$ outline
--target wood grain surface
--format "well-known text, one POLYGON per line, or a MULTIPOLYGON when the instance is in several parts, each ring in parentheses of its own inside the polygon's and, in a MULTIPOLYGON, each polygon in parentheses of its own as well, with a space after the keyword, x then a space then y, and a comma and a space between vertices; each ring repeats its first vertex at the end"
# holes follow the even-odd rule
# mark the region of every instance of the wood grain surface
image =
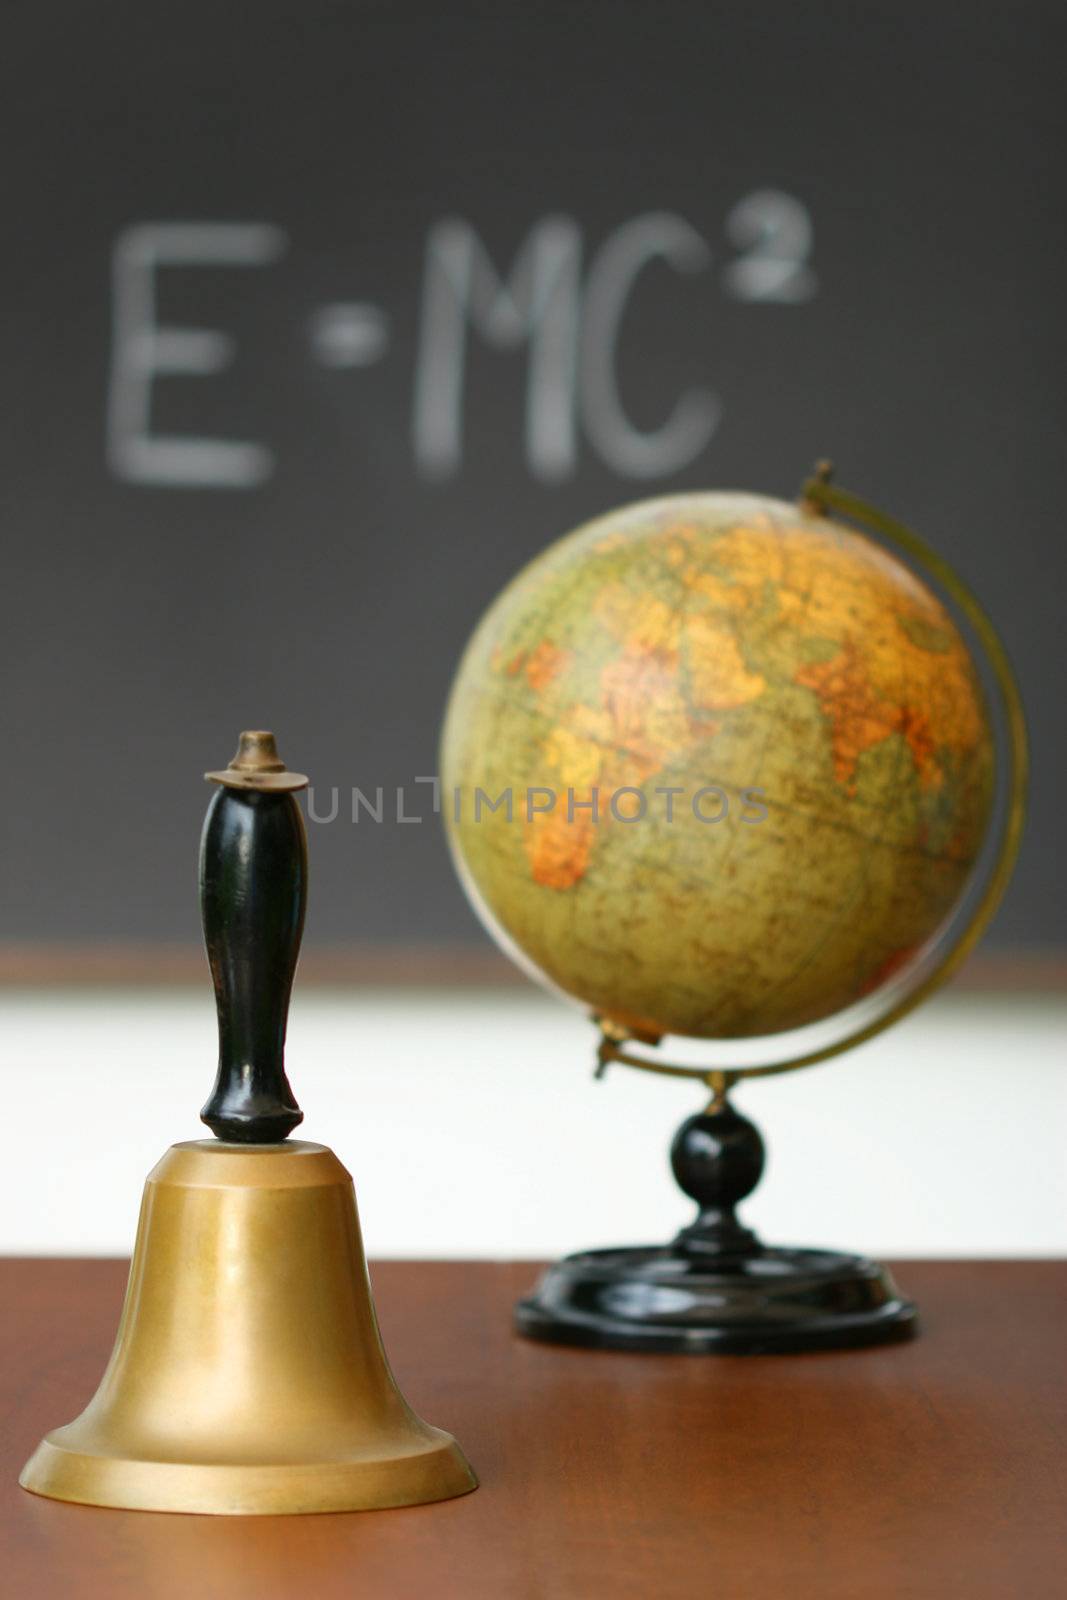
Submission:
POLYGON ((778 1600, 1056 1600, 1067 1591, 1067 1362, 1067 1262, 898 1263, 900 1286, 920 1302, 925 1331, 915 1344, 878 1350, 779 1358, 657 1357, 564 1350, 521 1342, 509 1331, 510 1304, 535 1276, 530 1264, 381 1263, 372 1272, 386 1347, 404 1392, 425 1418, 456 1433, 481 1477, 481 1489, 463 1500, 413 1510, 272 1519, 207 1518, 98 1510, 49 1502, 19 1490, 15 1476, 44 1431, 73 1417, 95 1388, 113 1339, 127 1268, 119 1261, 0 1261, 3 1485, 0 1494, 0 1589, 22 1600, 290 1600, 632 1600, 778 1600))

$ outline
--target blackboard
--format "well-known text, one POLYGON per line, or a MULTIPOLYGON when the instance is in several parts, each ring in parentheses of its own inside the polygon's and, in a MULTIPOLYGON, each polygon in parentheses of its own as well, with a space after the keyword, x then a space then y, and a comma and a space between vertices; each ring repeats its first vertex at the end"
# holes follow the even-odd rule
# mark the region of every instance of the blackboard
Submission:
POLYGON ((1017 662, 1034 734, 1037 778, 1025 854, 993 936, 1003 946, 1050 946, 1062 937, 1062 618, 1067 575, 1064 505, 1064 8, 1053 4, 870 3, 456 4, 111 0, 107 6, 9 5, 0 68, 4 220, 0 268, 0 494, 4 774, 0 940, 16 944, 193 941, 202 770, 225 764, 241 727, 273 727, 289 764, 311 773, 318 792, 384 789, 386 820, 313 824, 309 944, 464 945, 481 937, 455 883, 428 795, 447 684, 464 640, 489 598, 542 545, 612 503, 688 486, 738 487, 791 496, 817 456, 832 455, 842 481, 922 530, 983 595, 1017 662), (415 823, 398 823, 391 798, 399 786, 415 823))

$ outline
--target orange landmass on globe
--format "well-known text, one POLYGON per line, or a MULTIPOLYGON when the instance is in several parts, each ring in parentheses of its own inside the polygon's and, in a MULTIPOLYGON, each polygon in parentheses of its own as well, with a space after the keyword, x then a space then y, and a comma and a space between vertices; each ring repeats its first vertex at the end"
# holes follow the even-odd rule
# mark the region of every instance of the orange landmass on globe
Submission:
POLYGON ((548 640, 542 640, 527 659, 525 666, 525 674, 530 687, 536 692, 540 692, 563 670, 568 658, 566 652, 558 648, 548 640))
POLYGON ((574 793, 573 817, 568 821, 566 803, 550 812, 536 812, 528 821, 525 845, 534 881, 541 886, 557 890, 568 890, 585 875, 598 826, 587 804, 591 797, 588 791, 574 793))
POLYGON ((813 691, 831 727, 831 745, 835 779, 854 793, 857 765, 862 755, 896 733, 902 735, 908 744, 921 783, 926 787, 938 786, 943 779, 936 758, 936 746, 927 716, 920 710, 907 704, 895 705, 880 698, 873 689, 856 646, 850 642, 829 661, 808 664, 796 671, 794 682, 813 691))
POLYGON ((546 770, 556 782, 556 803, 550 811, 536 811, 527 818, 524 843, 534 881, 552 889, 569 889, 585 875, 599 828, 612 825, 611 797, 618 788, 640 786, 656 773, 679 739, 688 737, 688 721, 677 690, 676 676, 662 651, 632 647, 603 667, 600 674, 601 703, 598 708, 581 702, 570 708, 542 741, 546 770), (595 795, 597 815, 592 814, 595 795))
POLYGON ((543 640, 531 651, 519 651, 508 660, 505 671, 513 678, 523 671, 532 690, 539 693, 562 671, 568 659, 568 653, 558 648, 550 640, 543 640))

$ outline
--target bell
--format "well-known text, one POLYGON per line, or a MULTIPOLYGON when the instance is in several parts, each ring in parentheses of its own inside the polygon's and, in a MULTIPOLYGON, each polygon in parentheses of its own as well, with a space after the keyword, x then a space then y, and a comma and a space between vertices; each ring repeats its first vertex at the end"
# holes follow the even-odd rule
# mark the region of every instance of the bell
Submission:
POLYGON ((22 1487, 54 1499, 130 1509, 229 1514, 305 1513, 392 1507, 452 1498, 476 1488, 476 1478, 453 1437, 422 1422, 407 1405, 390 1371, 377 1326, 350 1175, 326 1146, 285 1138, 302 1117, 284 1074, 283 1051, 288 1002, 303 923, 307 862, 302 819, 291 791, 304 781, 281 766, 269 734, 242 735, 243 763, 208 776, 221 785, 208 813, 201 854, 201 905, 219 1012, 220 1056, 216 1087, 202 1115, 217 1138, 173 1145, 147 1178, 123 1312, 112 1356, 94 1398, 76 1420, 47 1434, 22 1472, 22 1487))

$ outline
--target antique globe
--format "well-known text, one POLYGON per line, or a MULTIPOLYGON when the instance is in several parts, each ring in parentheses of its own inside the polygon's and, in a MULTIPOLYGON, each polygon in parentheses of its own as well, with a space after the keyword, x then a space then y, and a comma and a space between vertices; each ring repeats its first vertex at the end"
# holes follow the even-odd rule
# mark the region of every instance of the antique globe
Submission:
POLYGON ((758 1132, 725 1098, 738 1076, 813 1063, 879 1031, 940 982, 979 936, 1009 875, 1021 824, 1026 742, 1014 682, 989 621, 959 579, 907 529, 832 485, 824 469, 795 504, 746 493, 691 493, 642 502, 600 517, 549 547, 516 577, 484 614, 460 663, 447 710, 440 767, 451 848, 470 901, 494 937, 525 969, 586 1008, 602 1027, 601 1060, 704 1078, 714 1092, 708 1109, 682 1126, 671 1153, 675 1175, 701 1212, 668 1248, 587 1252, 557 1265, 518 1311, 521 1330, 543 1338, 659 1349, 803 1348, 907 1336, 916 1314, 880 1266, 835 1252, 769 1249, 738 1223, 733 1207, 757 1182, 763 1158, 758 1132), (704 1040, 702 1067, 673 1066, 627 1047, 656 1045, 667 1034, 704 1040))

